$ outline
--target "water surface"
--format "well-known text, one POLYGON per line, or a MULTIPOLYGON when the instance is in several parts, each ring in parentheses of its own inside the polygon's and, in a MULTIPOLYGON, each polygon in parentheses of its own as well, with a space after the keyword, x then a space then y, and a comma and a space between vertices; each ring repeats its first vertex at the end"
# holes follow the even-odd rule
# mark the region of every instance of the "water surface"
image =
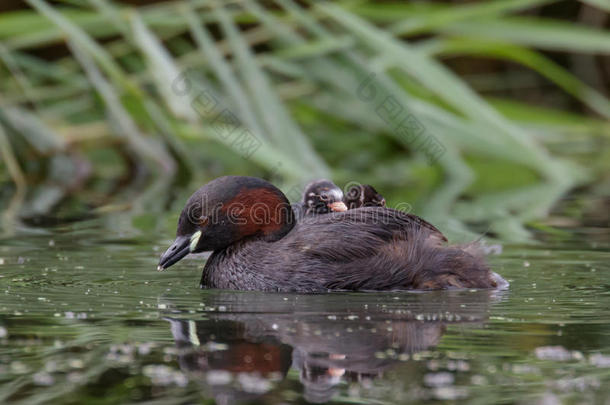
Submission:
POLYGON ((572 229, 569 235, 526 245, 504 245, 502 255, 490 257, 492 267, 512 283, 506 292, 465 291, 382 293, 278 294, 197 289, 203 258, 188 259, 164 272, 155 272, 157 258, 172 235, 129 237, 105 230, 96 219, 3 238, 0 245, 0 403, 114 403, 121 402, 172 403, 351 403, 413 403, 446 400, 467 403, 608 403, 610 396, 610 275, 607 228, 572 229))

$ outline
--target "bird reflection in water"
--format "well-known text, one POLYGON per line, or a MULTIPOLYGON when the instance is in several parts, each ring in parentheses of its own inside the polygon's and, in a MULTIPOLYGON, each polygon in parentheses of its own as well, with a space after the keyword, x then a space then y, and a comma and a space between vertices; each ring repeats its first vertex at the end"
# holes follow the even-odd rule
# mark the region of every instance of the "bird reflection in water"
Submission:
POLYGON ((205 320, 194 319, 190 313, 187 320, 180 318, 180 308, 173 305, 171 317, 164 317, 170 322, 172 335, 179 350, 179 363, 182 370, 194 381, 201 382, 218 403, 232 403, 252 400, 271 393, 285 378, 291 367, 297 371, 303 388, 304 399, 312 403, 324 403, 332 398, 341 382, 356 383, 366 387, 394 366, 411 358, 413 354, 430 349, 438 345, 449 324, 471 325, 485 323, 491 304, 501 298, 498 292, 482 291, 454 291, 419 293, 297 295, 289 296, 273 294, 218 291, 206 297, 206 306, 224 311, 205 312, 205 320))

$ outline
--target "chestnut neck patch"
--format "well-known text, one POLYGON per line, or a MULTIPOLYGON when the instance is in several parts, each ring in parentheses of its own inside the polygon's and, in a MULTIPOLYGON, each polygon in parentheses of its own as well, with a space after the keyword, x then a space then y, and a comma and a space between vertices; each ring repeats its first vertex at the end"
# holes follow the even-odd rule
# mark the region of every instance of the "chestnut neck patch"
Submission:
POLYGON ((260 187, 258 188, 243 188, 239 190, 237 194, 222 207, 222 210, 232 223, 236 225, 240 236, 245 237, 259 234, 274 240, 281 238, 294 226, 294 218, 291 206, 285 198, 279 191, 260 187))

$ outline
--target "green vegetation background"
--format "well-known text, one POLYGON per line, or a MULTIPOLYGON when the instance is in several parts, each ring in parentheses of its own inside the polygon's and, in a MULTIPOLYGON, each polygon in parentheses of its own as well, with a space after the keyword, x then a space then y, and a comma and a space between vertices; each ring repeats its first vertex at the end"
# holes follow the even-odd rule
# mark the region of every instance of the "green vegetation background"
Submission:
MULTIPOLYGON (((380 2, 370 1, 300 2, 277 0, 272 2, 195 0, 162 2, 139 7, 103 0, 27 0, 28 8, 0 13, 0 172, 3 231, 10 232, 30 226, 106 214, 109 226, 171 232, 186 196, 209 179, 226 174, 256 175, 272 180, 294 200, 305 181, 326 176, 341 185, 354 181, 374 184, 393 207, 403 202, 450 234, 467 239, 482 231, 506 240, 525 240, 532 228, 550 230, 549 211, 574 189, 597 195, 609 194, 610 136, 608 88, 610 65, 609 3, 605 1, 502 0, 473 2, 380 2), (387 122, 377 113, 381 100, 391 96, 402 114, 387 122), (445 152, 433 160, 419 141, 433 139, 445 152), (229 129, 246 130, 258 147, 245 148, 229 129), (396 128, 404 116, 415 117, 419 129, 407 134, 396 128), (371 76, 376 98, 369 101, 359 90, 371 76), (220 111, 226 111, 225 121, 217 119, 220 111)), ((578 218, 587 207, 575 207, 571 215, 578 218)))

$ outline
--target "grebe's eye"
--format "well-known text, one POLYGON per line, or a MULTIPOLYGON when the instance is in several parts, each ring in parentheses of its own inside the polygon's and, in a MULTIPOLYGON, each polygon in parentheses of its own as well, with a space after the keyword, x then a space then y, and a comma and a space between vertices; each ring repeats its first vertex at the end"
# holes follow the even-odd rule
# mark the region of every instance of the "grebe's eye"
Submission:
POLYGON ((209 217, 207 216, 201 216, 199 219, 199 225, 200 227, 204 227, 209 221, 209 217))

